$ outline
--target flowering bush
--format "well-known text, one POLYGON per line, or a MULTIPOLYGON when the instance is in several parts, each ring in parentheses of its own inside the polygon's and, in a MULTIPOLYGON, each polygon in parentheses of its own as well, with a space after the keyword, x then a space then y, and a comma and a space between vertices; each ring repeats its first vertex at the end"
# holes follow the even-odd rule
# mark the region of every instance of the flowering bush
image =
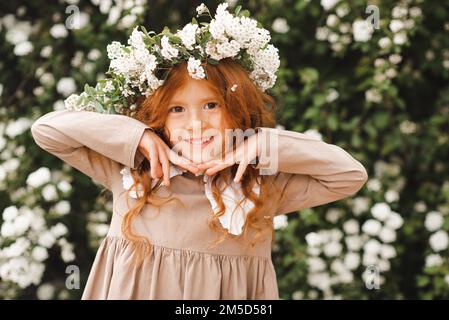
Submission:
MULTIPOLYGON (((376 6, 367 7, 366 1, 320 0, 263 0, 243 4, 271 33, 271 40, 279 49, 280 67, 276 84, 271 90, 280 107, 279 122, 282 128, 307 133, 344 148, 365 165, 370 178, 365 187, 354 196, 334 203, 275 217, 276 241, 273 248, 273 257, 278 277, 281 297, 287 299, 344 298, 367 299, 402 298, 449 298, 449 193, 448 166, 449 72, 448 3, 423 0, 383 1, 376 6)), ((31 123, 42 114, 64 108, 64 100, 83 89, 83 83, 94 84, 104 78, 109 63, 107 45, 115 41, 124 43, 137 24, 153 30, 162 30, 164 25, 180 28, 197 14, 191 2, 182 2, 174 9, 169 1, 159 1, 156 7, 143 0, 61 0, 44 6, 37 1, 8 2, 0 19, 0 174, 0 298, 75 299, 81 297, 82 290, 72 290, 66 285, 66 266, 79 266, 82 289, 100 240, 106 235, 111 214, 111 198, 88 178, 40 149, 33 141, 29 130, 31 123)), ((235 9, 240 3, 229 0, 229 7, 235 9)))

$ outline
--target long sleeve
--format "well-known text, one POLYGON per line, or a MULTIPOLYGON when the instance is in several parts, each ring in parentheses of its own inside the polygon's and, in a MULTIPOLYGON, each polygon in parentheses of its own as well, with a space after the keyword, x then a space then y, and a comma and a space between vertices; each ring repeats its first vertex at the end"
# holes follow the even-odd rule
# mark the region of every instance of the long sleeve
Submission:
POLYGON ((275 216, 328 203, 345 198, 354 194, 363 187, 368 178, 367 172, 363 165, 339 146, 327 143, 318 139, 302 133, 274 128, 260 127, 261 137, 259 141, 259 147, 261 151, 256 169, 262 169, 269 174, 276 174, 276 184, 281 187, 282 192, 275 216))
POLYGON ((122 115, 103 114, 89 111, 73 111, 63 110, 48 113, 37 119, 31 127, 32 136, 38 145, 45 150, 61 159, 109 189, 111 188, 111 178, 113 174, 113 170, 119 163, 134 169, 145 157, 136 149, 145 129, 150 128, 143 123, 135 119, 122 115))

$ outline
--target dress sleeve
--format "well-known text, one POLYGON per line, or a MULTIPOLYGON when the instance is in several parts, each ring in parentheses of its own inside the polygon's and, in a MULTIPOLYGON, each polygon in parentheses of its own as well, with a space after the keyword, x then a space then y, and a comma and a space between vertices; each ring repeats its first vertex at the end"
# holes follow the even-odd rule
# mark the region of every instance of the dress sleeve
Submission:
POLYGON ((124 115, 105 114, 89 111, 78 111, 58 110, 46 114, 37 119, 31 127, 32 137, 41 148, 54 155, 91 178, 105 187, 111 190, 111 178, 113 174, 113 169, 120 164, 133 168, 137 167, 144 158, 137 148, 140 140, 145 130, 150 128, 140 121, 124 115))
POLYGON ((327 143, 317 138, 302 133, 275 128, 257 127, 261 133, 259 141, 260 154, 258 164, 253 168, 262 169, 263 174, 275 174, 275 183, 282 189, 275 215, 283 214, 328 203, 345 198, 354 194, 363 187, 368 178, 367 172, 363 165, 339 146, 327 143))

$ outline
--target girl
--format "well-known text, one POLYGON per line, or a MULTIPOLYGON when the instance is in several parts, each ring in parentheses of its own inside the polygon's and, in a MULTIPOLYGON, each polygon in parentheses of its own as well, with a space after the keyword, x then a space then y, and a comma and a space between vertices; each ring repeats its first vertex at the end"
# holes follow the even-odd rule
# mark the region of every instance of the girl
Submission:
MULTIPOLYGON (((263 232, 266 240, 253 247, 235 239, 250 235, 272 229, 272 220, 274 216, 324 204, 353 195, 362 187, 367 179, 367 172, 360 163, 339 147, 297 132, 272 128, 274 115, 263 109, 263 101, 268 98, 256 90, 246 74, 235 62, 222 60, 217 66, 206 65, 209 81, 190 78, 183 63, 174 68, 158 95, 144 101, 135 119, 122 115, 110 115, 86 111, 54 111, 43 116, 32 125, 32 133, 38 145, 99 182, 113 193, 113 215, 108 234, 100 246, 83 294, 83 299, 278 299, 276 277, 271 258, 272 232, 263 232), (208 149, 215 146, 211 142, 202 147, 182 140, 180 149, 198 149, 204 155, 203 166, 170 150, 173 143, 169 133, 179 128, 192 132, 194 122, 200 122, 207 129, 260 127, 265 134, 278 136, 278 143, 275 149, 257 155, 278 153, 278 172, 273 175, 262 175, 262 194, 257 198, 251 190, 262 163, 237 173, 237 164, 229 166, 229 161, 210 161, 208 149), (231 235, 216 221, 223 211, 214 214, 205 192, 203 176, 194 174, 208 167, 205 173, 228 182, 236 175, 241 178, 242 194, 256 201, 254 209, 248 213, 244 234, 237 236, 231 235), (132 175, 143 185, 144 195, 137 200, 124 193, 122 169, 124 165, 135 170, 132 175), (169 162, 187 170, 184 174, 173 176, 170 181, 168 170, 169 162), (182 203, 156 202, 156 196, 176 196, 182 203), (270 177, 279 194, 263 189, 270 177), (209 244, 221 232, 226 237, 217 245, 209 248, 209 244), (163 178, 164 185, 150 190, 151 180, 163 178), (139 252, 147 250, 139 267, 133 263, 139 252), (232 82, 220 82, 221 77, 238 82, 237 90, 231 91, 232 82), (219 89, 228 88, 223 94, 219 89)), ((218 187, 214 185, 213 192, 219 204, 218 187)), ((254 146, 258 143, 248 138, 254 146)))
POLYGON ((271 258, 271 245, 273 239, 273 220, 275 216, 332 202, 355 194, 367 181, 367 173, 362 164, 341 148, 305 134, 275 128, 275 103, 273 98, 257 88, 245 69, 230 57, 215 64, 203 63, 208 79, 194 79, 187 72, 186 62, 181 62, 171 68, 165 81, 154 93, 140 101, 135 116, 105 114, 88 111, 53 111, 39 118, 31 128, 36 144, 87 175, 113 193, 113 214, 108 233, 99 248, 81 299, 279 299, 275 270, 271 258), (258 129, 238 142, 233 129, 258 129))

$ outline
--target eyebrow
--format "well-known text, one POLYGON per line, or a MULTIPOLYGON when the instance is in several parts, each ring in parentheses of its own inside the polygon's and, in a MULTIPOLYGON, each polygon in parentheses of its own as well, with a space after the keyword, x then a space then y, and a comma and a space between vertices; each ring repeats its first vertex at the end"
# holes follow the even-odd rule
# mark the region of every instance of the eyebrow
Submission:
MULTIPOLYGON (((215 97, 205 97, 200 100, 199 99, 200 103, 207 101, 213 100, 217 100, 217 98, 215 97)), ((185 104, 181 101, 171 101, 169 105, 183 105, 185 104)))

